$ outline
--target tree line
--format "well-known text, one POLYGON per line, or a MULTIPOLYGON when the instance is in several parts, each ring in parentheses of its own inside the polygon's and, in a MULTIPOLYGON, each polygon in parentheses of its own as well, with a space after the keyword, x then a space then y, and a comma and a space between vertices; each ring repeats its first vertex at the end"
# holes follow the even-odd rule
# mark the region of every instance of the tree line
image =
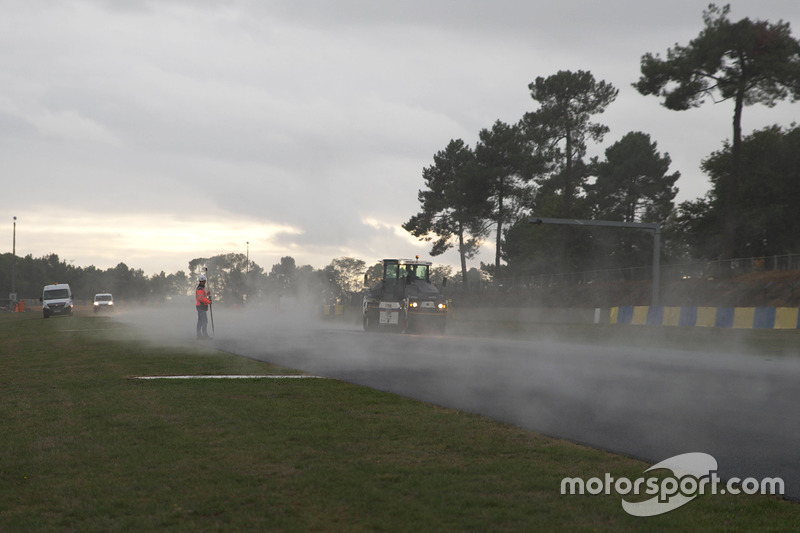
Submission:
POLYGON ((430 252, 434 257, 454 247, 460 255, 462 281, 467 281, 467 263, 493 231, 495 263, 481 266, 490 276, 501 277, 646 265, 652 256, 652 237, 635 231, 529 225, 529 216, 659 223, 663 228, 665 260, 674 262, 696 259, 723 259, 800 251, 800 225, 793 213, 800 198, 800 132, 795 124, 785 129, 775 125, 743 137, 741 125, 743 107, 756 104, 774 106, 779 100, 800 98, 800 43, 792 38, 789 23, 744 19, 733 23, 728 17, 730 7, 711 4, 703 13, 704 29, 688 45, 669 48, 665 58, 649 52, 642 57, 640 79, 632 84, 641 95, 657 96, 669 110, 688 110, 709 100, 733 102, 732 140, 702 161, 700 167, 710 178, 712 186, 704 198, 675 205, 677 172, 670 172, 671 158, 659 152, 656 143, 646 132, 629 131, 605 150, 604 157, 586 158, 590 143, 601 143, 610 129, 596 119, 617 99, 618 89, 585 71, 561 71, 548 77, 538 77, 527 87, 538 108, 523 115, 515 125, 499 121, 480 131, 474 148, 455 138, 433 156, 433 163, 422 170, 424 188, 417 193, 421 209, 402 226, 414 236, 433 243, 430 252))
MULTIPOLYGON (((239 252, 189 260, 187 271, 182 270, 172 274, 160 273, 147 277, 142 269, 131 269, 124 262, 102 271, 94 266, 84 267, 74 266, 53 253, 35 259, 31 254, 16 258, 14 283, 19 299, 41 297, 43 285, 55 283, 69 283, 77 299, 92 299, 95 293, 110 292, 120 301, 139 302, 161 302, 174 299, 192 299, 200 274, 207 274, 209 287, 216 301, 229 305, 250 303, 276 305, 287 298, 305 303, 348 303, 367 286, 375 285, 382 278, 382 267, 379 262, 369 266, 362 260, 350 257, 335 258, 324 268, 316 269, 309 265, 297 265, 294 258, 286 255, 268 271, 239 252)), ((12 253, 0 254, 0 293, 3 297, 11 291, 12 253)), ((433 269, 430 279, 441 286, 444 278, 452 276, 452 267, 438 266, 433 269)))

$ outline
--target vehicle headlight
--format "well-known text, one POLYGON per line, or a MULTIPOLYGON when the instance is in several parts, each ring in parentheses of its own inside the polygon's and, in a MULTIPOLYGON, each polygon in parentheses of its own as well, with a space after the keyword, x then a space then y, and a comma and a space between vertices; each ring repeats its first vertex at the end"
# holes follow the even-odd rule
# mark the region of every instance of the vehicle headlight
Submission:
POLYGON ((95 300, 94 305, 95 306, 99 306, 99 302, 96 302, 95 300))
POLYGON ((437 306, 439 310, 447 308, 445 303, 440 303, 437 306))
POLYGON ((411 302, 410 303, 410 307, 417 308, 419 304, 417 303, 419 302, 413 301, 411 302))

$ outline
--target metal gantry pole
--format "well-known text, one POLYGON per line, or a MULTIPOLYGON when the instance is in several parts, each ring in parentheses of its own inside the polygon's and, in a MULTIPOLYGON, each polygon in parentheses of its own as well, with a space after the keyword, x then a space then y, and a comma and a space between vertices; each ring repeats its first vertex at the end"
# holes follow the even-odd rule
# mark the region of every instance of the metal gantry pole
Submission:
POLYGON ((654 235, 654 243, 652 277, 652 286, 651 305, 655 307, 659 306, 660 278, 660 237, 661 229, 659 224, 653 223, 644 223, 592 220, 568 219, 554 218, 534 217, 528 220, 532 224, 547 224, 570 225, 597 227, 607 227, 630 228, 648 231, 652 231, 654 235))

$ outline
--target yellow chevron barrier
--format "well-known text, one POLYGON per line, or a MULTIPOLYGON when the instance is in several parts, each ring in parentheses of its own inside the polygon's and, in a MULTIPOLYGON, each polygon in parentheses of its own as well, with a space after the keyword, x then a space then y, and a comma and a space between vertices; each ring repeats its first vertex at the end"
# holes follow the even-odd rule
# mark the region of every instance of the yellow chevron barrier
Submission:
POLYGON ((777 307, 776 312, 774 329, 796 329, 798 326, 798 308, 777 307))
POLYGON ((755 307, 740 307, 734 309, 734 318, 732 326, 733 328, 748 329, 753 327, 755 312, 755 307))
POLYGON ((633 316, 631 324, 636 325, 646 325, 647 321, 647 317, 649 306, 635 306, 633 312, 633 316))
POLYGON ((697 307, 697 317, 695 325, 699 327, 714 327, 715 323, 716 315, 717 308, 713 307, 697 307))
POLYGON ((662 325, 667 326, 678 326, 680 317, 681 307, 665 307, 664 309, 662 325))
POLYGON ((800 308, 773 307, 676 307, 621 306, 609 308, 609 324, 616 324, 709 327, 721 328, 754 329, 800 329, 800 308))

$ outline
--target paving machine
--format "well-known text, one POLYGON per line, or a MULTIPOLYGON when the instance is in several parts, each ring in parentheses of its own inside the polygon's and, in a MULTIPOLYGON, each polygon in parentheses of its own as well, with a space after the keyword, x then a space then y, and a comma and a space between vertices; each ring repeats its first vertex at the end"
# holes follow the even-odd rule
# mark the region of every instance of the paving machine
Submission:
POLYGON ((430 281, 431 262, 417 259, 385 259, 381 261, 383 268, 383 275, 380 283, 368 291, 363 300, 363 325, 365 331, 390 331, 416 333, 431 332, 441 334, 445 332, 448 310, 448 303, 439 291, 430 281))

